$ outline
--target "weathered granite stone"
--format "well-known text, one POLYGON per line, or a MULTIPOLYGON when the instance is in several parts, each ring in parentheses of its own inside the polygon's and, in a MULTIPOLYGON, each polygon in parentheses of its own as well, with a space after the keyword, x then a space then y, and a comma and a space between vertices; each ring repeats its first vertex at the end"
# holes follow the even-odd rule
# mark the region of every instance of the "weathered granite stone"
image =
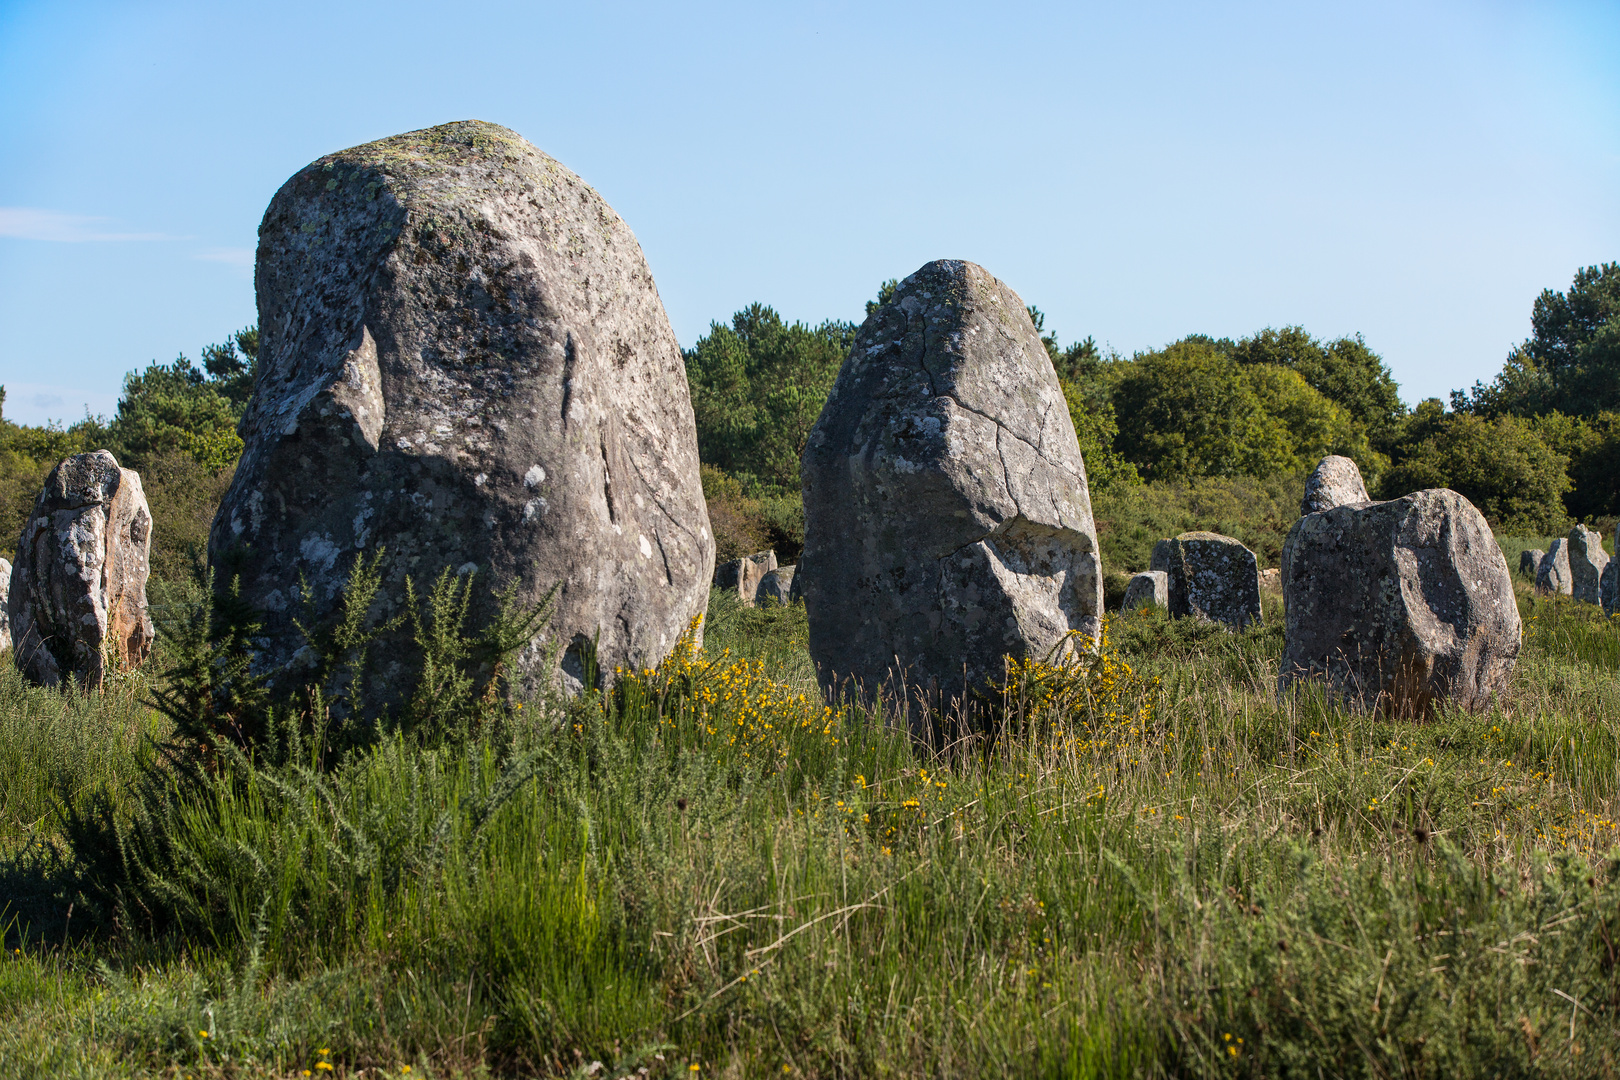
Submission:
POLYGON ((1127 586, 1121 608, 1125 612, 1132 612, 1145 608, 1156 608, 1160 610, 1168 610, 1169 603, 1168 592, 1168 574, 1163 571, 1148 570, 1133 575, 1127 586))
POLYGON ((1601 604, 1600 579, 1611 558, 1603 548, 1601 534, 1583 525, 1578 524, 1568 533, 1566 553, 1570 571, 1571 593, 1575 600, 1592 604, 1601 604))
POLYGON ((1150 556, 1150 570, 1169 572, 1171 560, 1172 541, 1169 537, 1156 542, 1150 556))
POLYGON ((107 672, 138 666, 148 656, 154 636, 146 599, 152 521, 138 473, 120 467, 111 452, 104 450, 67 457, 51 471, 20 534, 6 604, 15 663, 34 682, 53 687, 69 677, 85 689, 100 689, 107 672))
POLYGON ((1536 577, 1536 587, 1541 591, 1551 593, 1572 594, 1572 575, 1569 561, 1568 544, 1566 538, 1559 538, 1554 540, 1538 566, 1536 577))
POLYGON ((1323 511, 1338 506, 1368 502, 1369 498, 1359 468, 1351 458, 1335 455, 1330 455, 1323 458, 1307 480, 1300 510, 1301 515, 1323 511))
MULTIPOLYGON (((582 180, 506 128, 471 120, 404 134, 324 157, 293 176, 274 197, 261 224, 256 273, 261 343, 255 391, 240 428, 247 447, 211 531, 212 562, 241 570, 243 597, 266 612, 259 663, 277 678, 307 658, 293 620, 328 615, 357 556, 387 547, 377 617, 398 615, 408 574, 423 588, 444 570, 478 573, 530 605, 558 586, 554 623, 521 652, 515 674, 525 689, 553 679, 543 662, 550 640, 563 647, 561 684, 577 689, 590 654, 605 685, 616 668, 656 664, 706 605, 715 554, 699 479, 694 422, 681 354, 638 243, 622 219, 582 180)), ((411 646, 403 629, 373 653, 402 694, 411 646)))
POLYGON ((1005 676, 1004 657, 1044 657, 1072 644, 1071 631, 1089 648, 1100 631, 1103 581, 1084 465, 1058 380, 1020 297, 978 265, 948 259, 928 264, 908 278, 862 325, 801 458, 807 535, 798 573, 804 577, 810 651, 825 689, 858 687, 869 696, 886 685, 944 707, 1005 676))
POLYGON ((735 593, 744 606, 754 606, 756 596, 761 581, 765 575, 777 569, 777 560, 774 549, 734 560, 717 567, 714 577, 714 585, 718 588, 735 593))
POLYGON ((0 558, 0 649, 9 649, 11 645, 10 623, 7 603, 12 572, 12 565, 9 560, 0 558))
POLYGON ((1600 603, 1605 614, 1612 616, 1620 613, 1620 557, 1610 559, 1600 578, 1600 603))
POLYGON ((790 602, 801 602, 805 600, 805 576, 802 572, 802 564, 793 566, 794 571, 790 585, 788 598, 790 602))
POLYGON ((763 605, 767 603, 786 604, 790 603, 792 598, 792 585, 796 570, 796 566, 790 565, 770 570, 762 577, 756 591, 755 598, 756 605, 763 605))
POLYGON ((1521 645, 1521 625, 1506 561, 1483 516, 1460 493, 1433 488, 1390 501, 1342 506, 1301 518, 1286 540, 1282 560, 1286 614, 1285 648, 1279 685, 1282 690, 1301 680, 1324 679, 1334 695, 1356 707, 1381 709, 1400 717, 1428 716, 1439 701, 1479 710, 1505 689, 1521 645))
POLYGON ((1156 545, 1153 557, 1155 564, 1163 562, 1168 578, 1169 611, 1172 617, 1193 617, 1221 623, 1237 630, 1261 618, 1257 561, 1255 554, 1236 539, 1211 532, 1187 532, 1156 545))
POLYGON ((1282 587, 1280 568, 1267 568, 1259 571, 1258 578, 1258 583, 1261 593, 1280 594, 1282 587))
POLYGON ((1519 569, 1521 573, 1533 581, 1536 577, 1541 561, 1546 553, 1540 549, 1529 549, 1521 551, 1519 569))

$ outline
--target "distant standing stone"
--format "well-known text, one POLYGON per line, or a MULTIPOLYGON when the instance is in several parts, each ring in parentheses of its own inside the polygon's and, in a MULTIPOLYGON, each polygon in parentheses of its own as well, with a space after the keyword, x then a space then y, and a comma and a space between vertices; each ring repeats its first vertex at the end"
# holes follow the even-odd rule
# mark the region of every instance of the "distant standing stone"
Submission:
POLYGON ((1281 578, 1281 572, 1279 568, 1269 568, 1259 571, 1259 587, 1262 593, 1280 593, 1282 587, 1281 578))
POLYGON ((1168 578, 1169 611, 1172 617, 1192 617, 1221 623, 1232 629, 1240 629, 1261 619, 1257 559, 1253 552, 1234 538, 1211 532, 1187 532, 1162 543, 1155 549, 1154 562, 1163 562, 1168 578))
POLYGON ((977 264, 947 260, 928 264, 912 275, 862 325, 801 458, 807 536, 798 573, 804 575, 810 652, 827 692, 857 688, 869 698, 885 686, 945 707, 1006 677, 1004 658, 1043 658, 1069 645, 1071 631, 1089 648, 1101 630, 1102 580, 1085 468, 1061 387, 1022 299, 977 264))
POLYGON ((1601 576, 1611 559, 1603 548, 1601 534, 1583 525, 1577 524, 1568 535, 1567 553, 1571 582, 1571 593, 1575 600, 1596 605, 1601 603, 1600 586, 1601 576))
POLYGON ((147 659, 154 636, 146 600, 152 521, 138 473, 120 467, 111 452, 104 450, 67 457, 51 471, 20 536, 7 601, 14 662, 28 677, 42 685, 55 686, 70 676, 85 689, 100 689, 109 667, 129 669, 147 659))
POLYGON ((1301 518, 1285 542, 1282 567, 1286 608, 1285 647, 1279 686, 1283 691, 1299 681, 1323 679, 1333 694, 1359 708, 1380 708, 1400 717, 1428 716, 1439 701, 1479 710, 1505 690, 1521 645, 1521 624, 1506 560, 1483 516, 1460 493, 1433 488, 1390 501, 1338 507, 1301 518))
POLYGON ((1339 506, 1368 502, 1369 498, 1359 469, 1353 459, 1337 455, 1330 455, 1323 458, 1307 480, 1300 510, 1302 516, 1339 506))
POLYGON ((9 615, 7 611, 7 602, 12 571, 12 565, 9 560, 0 558, 0 649, 9 649, 11 645, 10 624, 9 615))
POLYGON ((775 551, 771 550, 733 560, 716 568, 714 580, 715 587, 735 593, 744 606, 753 606, 759 586, 765 575, 776 570, 778 565, 775 551))
POLYGON ((1541 562, 1545 555, 1544 551, 1540 549, 1521 550, 1519 569, 1522 574, 1534 581, 1536 577, 1541 562))
MULTIPOLYGON (((477 574, 527 607, 557 588, 552 624, 521 650, 511 673, 523 693, 555 682, 575 692, 589 680, 610 686, 616 669, 655 666, 707 605, 715 551, 700 483, 695 428, 682 355, 639 245, 625 221, 584 181, 507 128, 466 120, 400 135, 325 156, 292 176, 273 197, 259 230, 256 281, 261 338, 258 379, 240 428, 247 447, 209 534, 210 560, 225 575, 240 572, 243 599, 265 613, 257 663, 275 679, 297 679, 311 657, 295 622, 330 619, 356 557, 387 547, 377 617, 401 615, 407 574, 422 592, 444 571, 477 574), (553 643, 560 652, 560 674, 547 666, 553 643)), ((375 648, 377 688, 407 694, 414 646, 407 624, 375 648)))
POLYGON ((1128 583, 1121 609, 1125 612, 1132 612, 1147 608, 1156 608, 1160 610, 1168 610, 1169 605, 1168 584, 1168 575, 1165 571, 1150 570, 1136 573, 1128 583))
POLYGON ((1568 551, 1568 541, 1562 537, 1554 540, 1538 566, 1536 578, 1536 587, 1543 592, 1570 595, 1574 589, 1568 551))
POLYGON ((1600 581, 1600 599, 1602 610, 1608 615, 1613 616, 1620 613, 1620 557, 1611 559, 1603 571, 1600 581))
POLYGON ((790 565, 771 570, 762 577, 756 591, 755 598, 756 606, 771 603, 786 605, 792 601, 792 586, 796 570, 796 566, 790 565))

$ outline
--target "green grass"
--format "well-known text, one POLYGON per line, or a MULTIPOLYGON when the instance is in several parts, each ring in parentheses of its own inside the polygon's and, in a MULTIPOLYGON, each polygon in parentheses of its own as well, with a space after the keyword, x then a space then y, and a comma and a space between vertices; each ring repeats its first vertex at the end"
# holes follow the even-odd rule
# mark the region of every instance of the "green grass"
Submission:
POLYGON ((1490 713, 1398 724, 1272 693, 1282 641, 1278 616, 1240 635, 1147 614, 1112 620, 1116 663, 1092 682, 1094 706, 1026 716, 1020 735, 924 754, 875 717, 827 717, 816 700, 801 608, 742 609, 715 594, 704 635, 709 664, 676 663, 607 700, 527 702, 506 727, 432 749, 389 738, 330 772, 297 766, 249 770, 193 796, 163 823, 178 858, 164 872, 164 919, 97 904, 52 813, 53 799, 125 792, 143 767, 143 736, 163 734, 136 679, 89 703, 0 679, 7 957, 0 965, 0 1076, 298 1076, 328 1060, 335 1076, 1029 1076, 1610 1076, 1620 1070, 1620 886, 1611 852, 1620 833, 1620 628, 1591 608, 1524 590, 1527 641, 1511 697, 1490 713))

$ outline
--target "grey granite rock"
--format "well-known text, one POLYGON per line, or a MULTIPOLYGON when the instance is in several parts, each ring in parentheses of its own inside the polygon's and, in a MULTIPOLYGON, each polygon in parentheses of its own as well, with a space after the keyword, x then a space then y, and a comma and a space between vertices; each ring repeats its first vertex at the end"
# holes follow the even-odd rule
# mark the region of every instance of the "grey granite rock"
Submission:
POLYGON ((1583 525, 1578 524, 1568 533, 1566 554, 1570 571, 1571 593, 1575 600, 1596 605, 1601 603, 1600 588, 1601 576, 1611 559, 1603 548, 1601 534, 1583 525))
POLYGON ((1073 644, 1072 631, 1089 647, 1101 629, 1102 589, 1098 549, 1083 461, 1056 375, 1020 297, 978 265, 946 259, 914 272, 862 325, 801 458, 807 537, 798 573, 804 577, 810 651, 825 689, 858 687, 869 696, 886 686, 943 707, 1005 676, 1004 658, 1044 657, 1073 644))
POLYGON ((0 649, 9 649, 11 645, 10 623, 7 603, 12 572, 12 563, 8 560, 0 558, 0 649))
MULTIPOLYGON (((543 661, 552 641, 562 649, 561 685, 579 687, 592 640, 599 677, 610 684, 615 668, 655 665, 706 605, 715 554, 699 479, 695 432, 682 356, 638 243, 622 219, 582 180, 506 128, 468 120, 400 135, 324 157, 297 173, 275 195, 260 227, 256 276, 261 342, 257 383, 240 429, 247 447, 210 534, 210 559, 227 572, 241 570, 244 597, 267 613, 258 662, 277 679, 303 661, 294 618, 327 617, 357 556, 387 547, 377 618, 399 615, 407 574, 423 589, 443 571, 475 572, 530 605, 558 586, 554 624, 521 651, 515 674, 524 689, 553 680, 543 661)), ((408 692, 409 637, 402 630, 374 653, 384 668, 376 684, 408 692)))
POLYGON ((1520 573, 1534 581, 1536 577, 1541 561, 1546 553, 1540 549, 1521 550, 1519 567, 1520 573))
POLYGON ((765 575, 777 569, 778 564, 774 550, 762 552, 723 564, 716 569, 714 579, 715 587, 735 593, 744 606, 754 606, 759 586, 765 575))
POLYGON ((1568 541, 1563 537, 1554 540, 1538 566, 1536 577, 1536 587, 1543 592, 1571 595, 1573 590, 1573 582, 1569 558, 1568 541))
POLYGON ((1605 614, 1612 616, 1620 613, 1620 558, 1612 558, 1604 569, 1600 579, 1600 604, 1605 614))
POLYGON ((1155 561, 1164 563, 1168 577, 1169 611, 1172 617, 1193 617, 1221 623, 1233 629, 1239 629, 1261 618, 1257 556, 1238 540, 1214 532, 1185 532, 1160 544, 1154 552, 1155 561))
POLYGON ((1323 458, 1307 480, 1300 510, 1302 516, 1338 506, 1368 502, 1369 498, 1359 468, 1351 458, 1336 455, 1330 455, 1323 458))
POLYGON ((794 564, 774 569, 766 573, 760 580, 754 599, 755 605, 763 605, 768 603, 787 604, 791 602, 793 597, 792 588, 796 570, 794 564))
POLYGON ((71 676, 84 689, 99 689, 109 671, 127 670, 140 664, 149 654, 154 636, 145 593, 153 522, 137 472, 121 468, 110 451, 103 450, 68 457, 51 471, 19 538, 6 601, 15 663, 31 680, 52 687, 71 676))
POLYGON ((1169 605, 1168 590, 1168 574, 1163 571, 1149 570, 1133 575, 1127 586, 1121 607, 1122 612, 1132 612, 1149 607, 1167 611, 1169 605))
POLYGON ((1304 680, 1325 680, 1332 694, 1358 708, 1378 708, 1400 717, 1429 716, 1439 701, 1479 710, 1505 690, 1520 648, 1521 624, 1506 561, 1483 516, 1460 493, 1434 488, 1386 502, 1342 506, 1301 518, 1286 540, 1283 553, 1286 630, 1280 689, 1304 680))

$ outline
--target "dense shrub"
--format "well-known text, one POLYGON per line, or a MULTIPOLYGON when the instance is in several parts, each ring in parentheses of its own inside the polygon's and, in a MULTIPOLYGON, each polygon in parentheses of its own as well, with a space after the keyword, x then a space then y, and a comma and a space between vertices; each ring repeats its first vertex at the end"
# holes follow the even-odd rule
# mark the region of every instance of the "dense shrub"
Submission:
POLYGON ((1423 437, 1391 471, 1382 485, 1387 498, 1426 488, 1449 488, 1463 494, 1482 512, 1498 532, 1557 533, 1569 527, 1562 496, 1571 486, 1566 470, 1568 458, 1548 447, 1525 420, 1505 415, 1489 421, 1473 414, 1452 413, 1433 419, 1432 432, 1423 437))

